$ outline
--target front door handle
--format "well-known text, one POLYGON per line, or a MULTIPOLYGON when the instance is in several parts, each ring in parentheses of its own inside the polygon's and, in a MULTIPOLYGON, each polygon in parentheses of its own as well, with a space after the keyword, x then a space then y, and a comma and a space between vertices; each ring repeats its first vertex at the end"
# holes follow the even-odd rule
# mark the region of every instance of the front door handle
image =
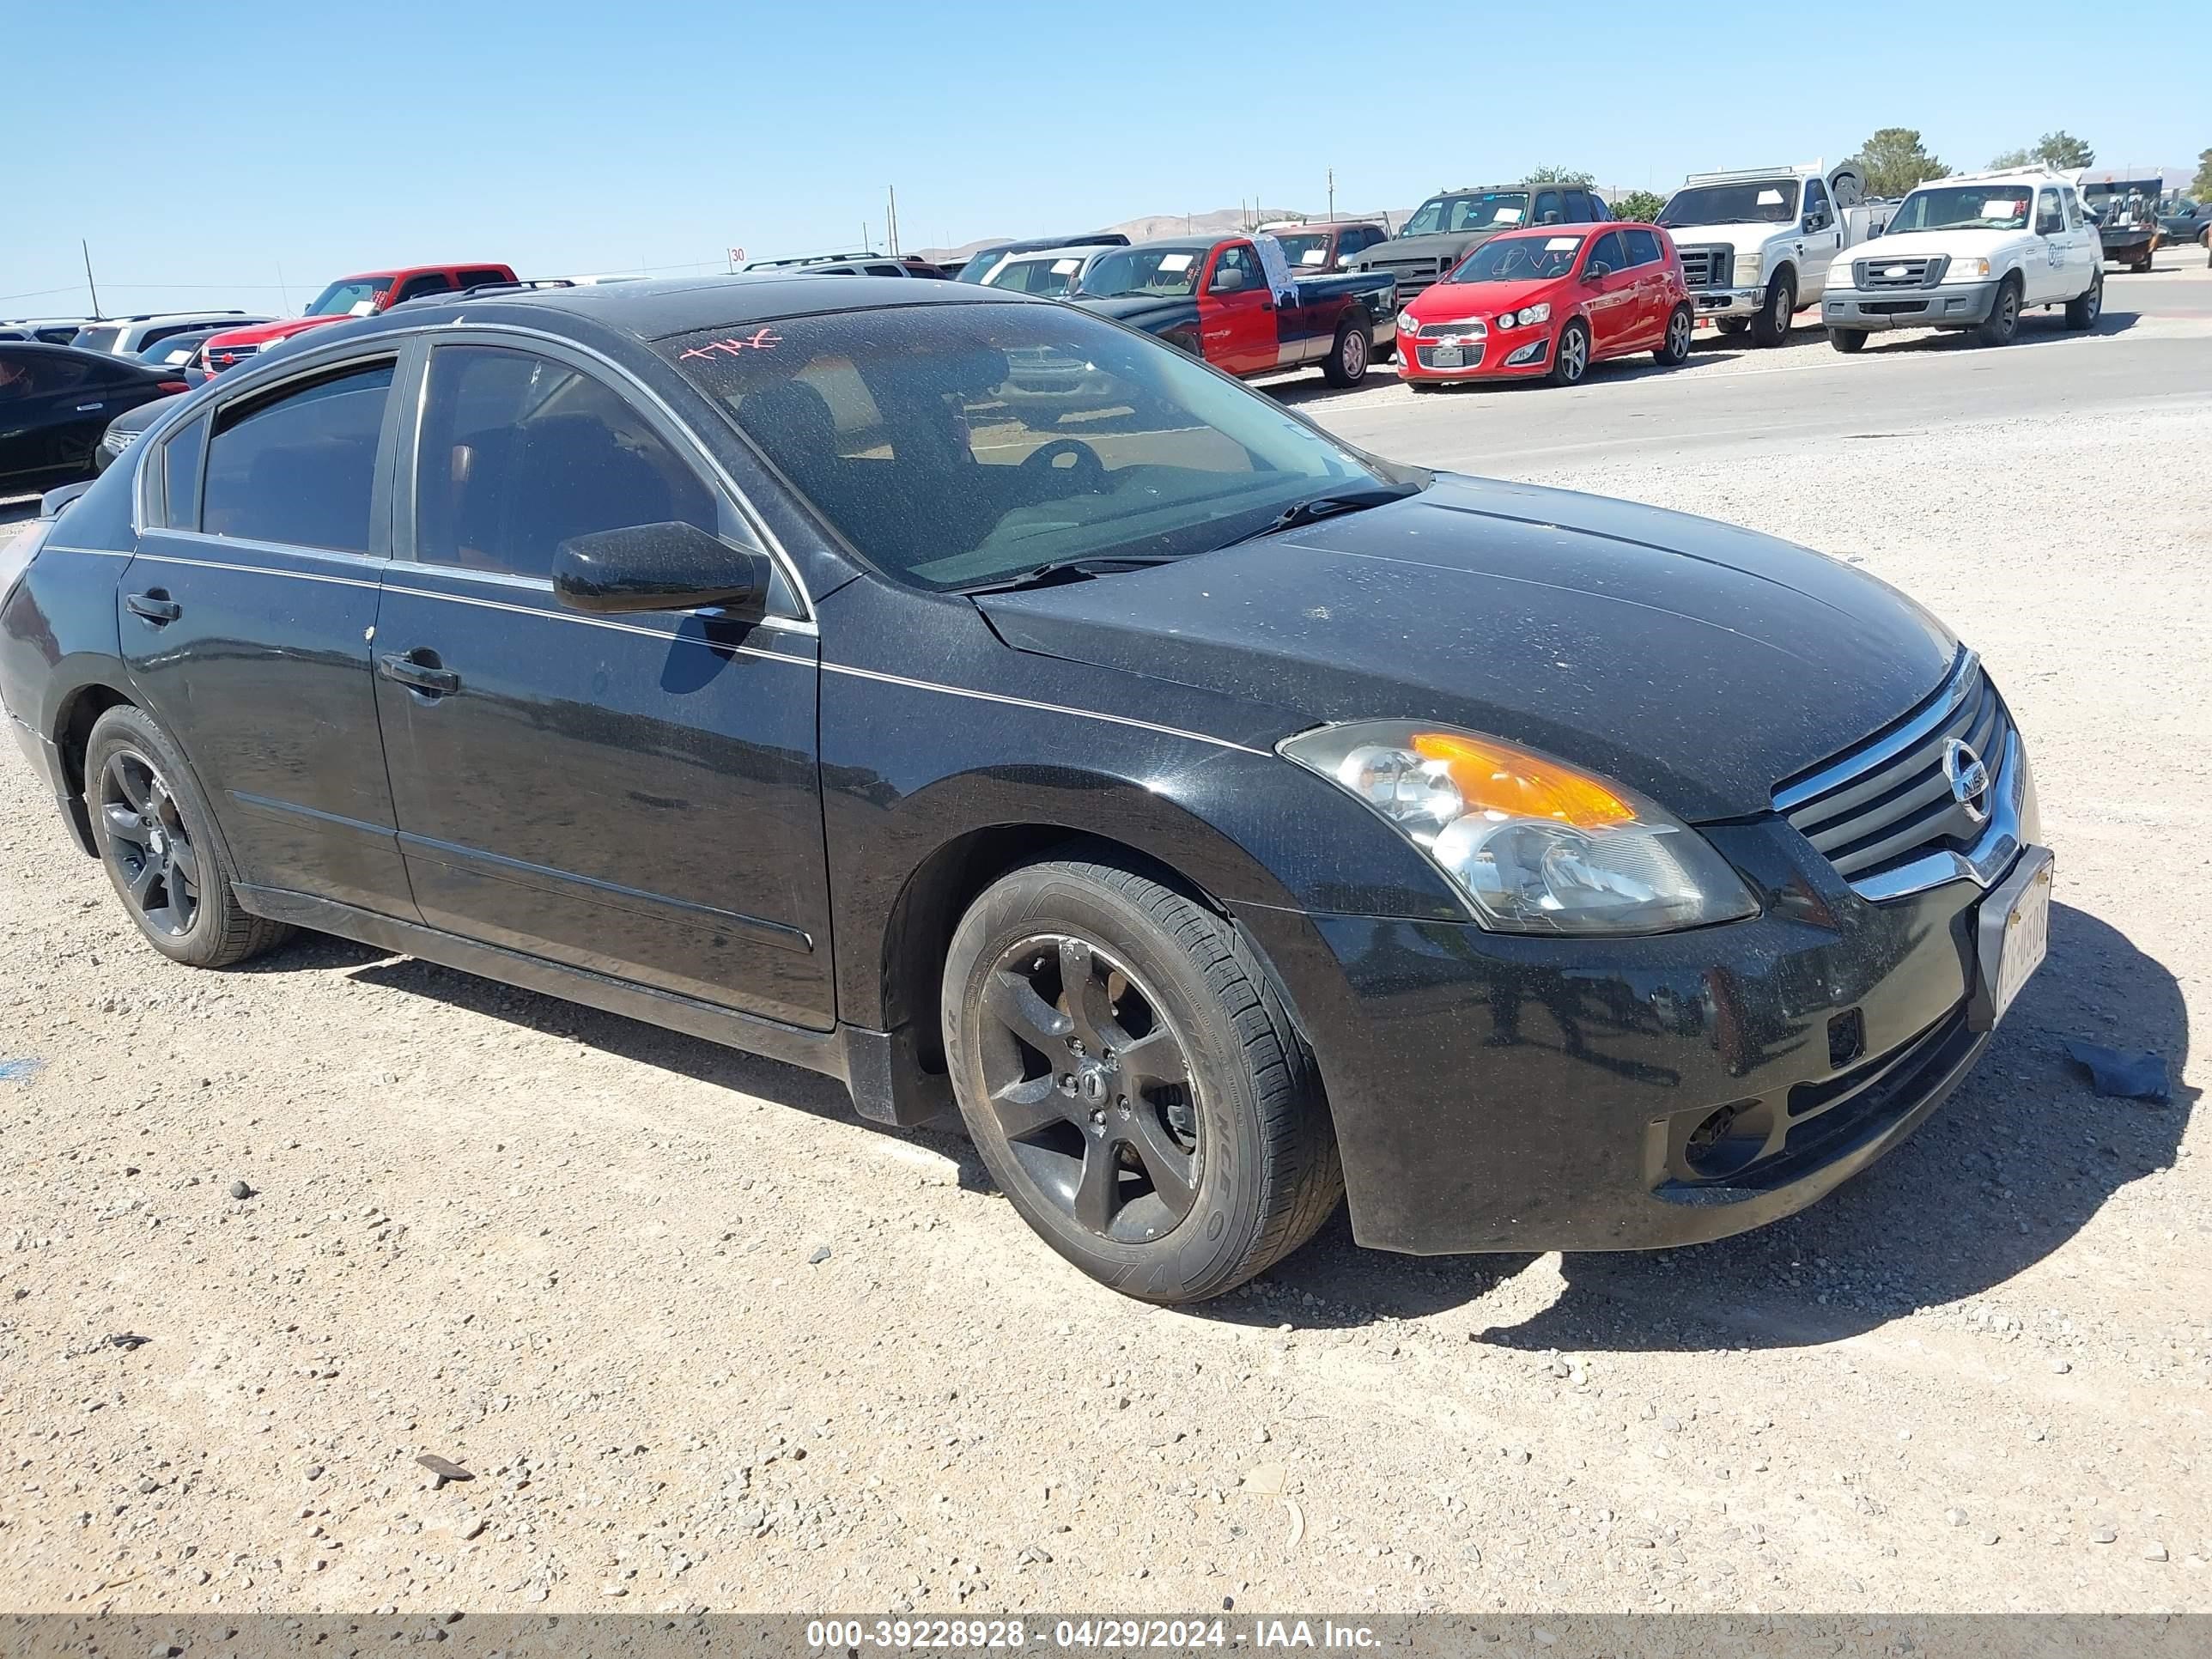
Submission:
POLYGON ((460 689, 460 677, 454 672, 442 667, 434 653, 419 648, 406 653, 387 653, 378 658, 379 672, 385 677, 426 696, 434 697, 453 694, 460 689))
POLYGON ((126 595, 125 604, 131 612, 159 628, 179 619, 182 612, 182 605, 171 599, 164 589, 155 588, 143 592, 126 595))

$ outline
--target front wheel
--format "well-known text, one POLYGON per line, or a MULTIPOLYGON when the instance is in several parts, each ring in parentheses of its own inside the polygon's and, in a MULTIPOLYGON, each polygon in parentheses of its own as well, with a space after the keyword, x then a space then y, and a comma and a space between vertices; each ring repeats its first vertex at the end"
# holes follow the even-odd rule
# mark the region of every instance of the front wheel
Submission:
POLYGON ((2002 346, 2010 343, 2017 335, 2021 307, 2021 289, 2017 275, 2003 279, 1993 302, 1990 316, 1974 331, 1978 343, 1985 346, 2002 346))
POLYGON ((1863 349, 1867 343, 1867 332, 1863 330, 1830 328, 1827 331, 1828 340, 1833 349, 1846 355, 1855 354, 1863 349))
POLYGON ((1762 308, 1752 323, 1753 343, 1761 348, 1778 346, 1787 342, 1796 309, 1796 292, 1793 273, 1786 270, 1777 273, 1769 286, 1762 308))
POLYGON ((1322 363, 1325 381, 1332 386, 1348 387, 1358 384, 1365 377, 1372 356, 1372 341, 1367 323, 1354 317, 1340 325, 1328 356, 1322 363))
POLYGON ((1685 304, 1677 306, 1670 315, 1662 344, 1653 352, 1655 362, 1662 367, 1677 367, 1686 361, 1690 354, 1694 326, 1694 314, 1690 306, 1685 304))
POLYGON ((2100 268, 2093 273, 2093 281, 2086 292, 2066 303, 2064 317, 2067 327, 2076 331, 2094 328, 2101 315, 2103 275, 2100 268))
POLYGON ((1579 384, 1586 374, 1589 362, 1590 341, 1588 328, 1579 319, 1571 318, 1563 326, 1554 349, 1553 366, 1548 378, 1554 386, 1571 386, 1579 384))
POLYGON ((165 732, 141 709, 121 704, 102 714, 89 734, 85 757, 85 799, 102 863, 127 913, 145 939, 164 956, 188 966, 227 967, 266 951, 289 935, 289 927, 249 915, 240 905, 209 812, 179 750, 165 732))
POLYGON ((1716 319, 1715 326, 1720 334, 1731 337, 1742 335, 1750 326, 1749 319, 1739 317, 1725 317, 1716 319))
POLYGON ((1179 1304, 1219 1295, 1259 1273, 1305 1242, 1332 1212, 1342 1192, 1340 1165, 1315 1063, 1266 975, 1230 924, 1157 879, 1078 855, 1018 868, 981 894, 954 933, 943 980, 943 1036, 959 1110, 994 1179, 1026 1222, 1068 1261, 1109 1287, 1147 1301, 1179 1304))

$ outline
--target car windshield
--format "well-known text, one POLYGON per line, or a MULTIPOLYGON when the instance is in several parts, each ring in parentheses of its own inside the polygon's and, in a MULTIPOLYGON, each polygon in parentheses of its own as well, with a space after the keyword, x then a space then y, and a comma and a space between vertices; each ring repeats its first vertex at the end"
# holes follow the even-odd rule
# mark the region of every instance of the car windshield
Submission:
POLYGON ((1916 190, 1906 197, 1889 222, 1887 234, 1941 229, 2022 229, 2027 227, 2034 191, 2032 185, 1990 183, 1916 190))
POLYGON ((1085 261, 1080 255, 1051 254, 1005 258, 984 280, 984 285, 1051 297, 1064 297, 1075 288, 1085 261))
POLYGON ((378 308, 392 288, 394 278, 387 276, 348 278, 331 284, 307 309, 306 316, 366 315, 378 308))
POLYGON ((1101 258, 1084 279, 1084 292, 1089 297, 1186 296, 1194 295, 1207 250, 1204 246, 1176 247, 1136 247, 1117 250, 1101 258))
POLYGON ((1279 234, 1276 238, 1291 267, 1310 270, 1326 266, 1328 257, 1329 236, 1327 232, 1279 234))
POLYGON ((798 493, 861 556, 890 575, 935 592, 989 585, 1071 560, 1156 560, 1204 552, 1257 532, 1295 503, 1425 478, 1370 461, 1177 350, 1071 307, 1013 302, 900 306, 704 331, 656 343, 679 371, 732 413, 738 426, 798 493))
POLYGON ((1800 184, 1792 178, 1776 179, 1689 187, 1676 191, 1659 214, 1656 222, 1664 227, 1767 222, 1787 223, 1796 218, 1800 184))
POLYGON ((972 283, 981 283, 1006 252, 1004 246, 983 249, 972 256, 961 266, 955 280, 972 283))
POLYGON ((1550 280, 1564 276, 1571 270, 1586 238, 1577 234, 1498 238, 1474 250, 1443 280, 1447 283, 1458 284, 1550 280))
POLYGON ((138 355, 141 361, 158 366, 165 366, 189 362, 210 336, 212 331, 198 331, 169 336, 144 348, 138 355))
POLYGON ((1399 233, 1403 236, 1486 229, 1527 222, 1529 198, 1527 191, 1486 191, 1443 195, 1424 202, 1399 233))
POLYGON ((78 349, 103 353, 113 352, 124 331, 120 326, 82 327, 78 330, 70 343, 78 349))

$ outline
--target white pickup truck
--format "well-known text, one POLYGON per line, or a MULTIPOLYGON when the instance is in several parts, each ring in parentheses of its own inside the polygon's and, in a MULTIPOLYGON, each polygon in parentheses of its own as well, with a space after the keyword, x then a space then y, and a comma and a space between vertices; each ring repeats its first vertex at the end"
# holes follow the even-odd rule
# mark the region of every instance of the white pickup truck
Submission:
POLYGON ((1690 174, 1657 216, 1677 246, 1692 302, 1700 319, 1711 319, 1723 333, 1740 334, 1748 328, 1759 346, 1778 345, 1786 338, 1796 310, 1819 302, 1831 263, 1839 251, 1856 244, 1878 228, 1883 209, 1862 206, 1863 175, 1849 162, 1830 168, 1816 163, 1690 174))
POLYGON ((2067 327, 2083 331, 2094 325, 2102 310, 2103 262, 2099 228, 2085 214, 2075 183, 2066 175, 2033 167, 1948 178, 1916 186, 1895 208, 1880 240, 1833 262, 1828 273, 1821 313, 1832 346, 1846 354, 1862 349, 1869 332, 1905 327, 1974 331, 1983 344, 2009 343, 2027 307, 2063 306, 2067 327))

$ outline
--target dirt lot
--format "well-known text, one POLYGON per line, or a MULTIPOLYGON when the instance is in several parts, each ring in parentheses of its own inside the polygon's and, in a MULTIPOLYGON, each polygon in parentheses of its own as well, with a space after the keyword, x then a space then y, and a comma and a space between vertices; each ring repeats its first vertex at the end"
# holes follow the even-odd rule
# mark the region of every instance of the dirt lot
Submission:
MULTIPOLYGON (((175 969, 137 944, 95 866, 74 855, 25 768, 0 765, 0 1056, 23 1065, 0 1092, 0 1583, 27 1609, 852 1608, 1824 1609, 2212 1609, 2212 1180, 2191 1026, 2212 1014, 2212 398, 2133 410, 2070 406, 1867 435, 1836 485, 1837 442, 1642 447, 1513 471, 1738 520, 1848 556, 1927 600, 1983 650, 2031 738, 2060 879, 2051 956, 1967 1086, 1908 1146, 1812 1212, 1756 1236, 1665 1255, 1413 1261, 1359 1251, 1340 1220, 1267 1280, 1194 1312, 1150 1310, 1091 1285, 1030 1237, 955 1132, 872 1130, 820 1079, 436 968, 315 939, 228 975, 175 969), (2100 1099, 2063 1054, 2067 1035, 2162 1052, 2178 1079, 2171 1105, 2100 1099), (2100 505, 2125 480, 2156 480, 2157 508, 2113 519, 2100 505), (477 1478, 440 1486, 415 1458, 450 1457, 477 1478)), ((2053 372, 2110 347, 2093 339, 2052 347, 2053 372)), ((1870 363, 1869 389, 1936 370, 1870 363)), ((2212 356, 2212 324, 2173 347, 2212 356)))

